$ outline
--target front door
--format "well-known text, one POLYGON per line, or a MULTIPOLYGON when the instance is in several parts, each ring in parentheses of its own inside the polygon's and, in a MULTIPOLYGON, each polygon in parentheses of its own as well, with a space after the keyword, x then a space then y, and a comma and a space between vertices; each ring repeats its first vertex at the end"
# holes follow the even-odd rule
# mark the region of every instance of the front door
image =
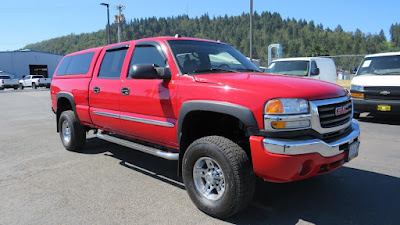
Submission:
MULTIPOLYGON (((120 99, 121 125, 124 133, 131 136, 144 140, 173 147, 176 142, 176 127, 175 129, 177 115, 175 110, 176 82, 173 77, 171 80, 156 79, 135 79, 128 77, 129 71, 125 76, 121 78, 121 91, 126 90, 120 99)), ((161 45, 155 42, 149 42, 136 44, 130 62, 129 69, 136 64, 154 64, 155 67, 168 67, 168 62, 167 58, 162 50, 161 45)), ((171 59, 169 63, 174 63, 171 59)))

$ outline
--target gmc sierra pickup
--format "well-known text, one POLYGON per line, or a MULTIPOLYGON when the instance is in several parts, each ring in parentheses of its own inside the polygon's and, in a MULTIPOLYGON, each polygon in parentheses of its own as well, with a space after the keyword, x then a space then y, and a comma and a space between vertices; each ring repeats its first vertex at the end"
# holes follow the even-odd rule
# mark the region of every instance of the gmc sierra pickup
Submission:
POLYGON ((246 207, 253 197, 256 176, 271 182, 288 182, 303 179, 333 171, 358 155, 360 132, 358 122, 353 119, 353 105, 349 93, 338 85, 318 80, 278 75, 264 74, 232 46, 220 42, 175 36, 141 39, 72 53, 64 57, 53 76, 51 87, 52 110, 56 113, 57 129, 64 147, 71 151, 79 151, 84 147, 87 131, 94 130, 98 138, 170 160, 176 160, 188 194, 198 208, 209 215, 220 218, 226 218, 246 207))

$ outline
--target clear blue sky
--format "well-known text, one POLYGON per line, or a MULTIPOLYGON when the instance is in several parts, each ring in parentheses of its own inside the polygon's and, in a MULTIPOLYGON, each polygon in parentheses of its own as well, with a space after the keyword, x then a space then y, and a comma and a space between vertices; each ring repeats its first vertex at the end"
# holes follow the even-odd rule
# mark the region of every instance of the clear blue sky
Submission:
MULTIPOLYGON (((3 0, 0 6, 0 51, 14 50, 22 48, 26 45, 73 33, 93 32, 106 27, 106 7, 98 5, 102 2, 110 3, 110 17, 113 22, 113 15, 117 14, 116 5, 121 4, 126 6, 124 13, 127 19, 150 17, 170 17, 189 13, 190 17, 200 16, 207 13, 211 16, 236 15, 249 11, 249 0, 145 0, 67 0, 63 1, 55 0, 3 0)), ((255 11, 260 12, 264 11, 277 12, 285 19, 290 18, 312 20, 317 24, 323 24, 324 28, 334 29, 339 23, 345 31, 355 31, 358 27, 362 32, 376 34, 383 28, 388 40, 390 40, 389 30, 392 23, 400 23, 399 9, 400 11, 400 0, 339 0, 332 1, 320 0, 310 0, 306 1, 292 0, 275 1, 269 0, 253 0, 255 11)))

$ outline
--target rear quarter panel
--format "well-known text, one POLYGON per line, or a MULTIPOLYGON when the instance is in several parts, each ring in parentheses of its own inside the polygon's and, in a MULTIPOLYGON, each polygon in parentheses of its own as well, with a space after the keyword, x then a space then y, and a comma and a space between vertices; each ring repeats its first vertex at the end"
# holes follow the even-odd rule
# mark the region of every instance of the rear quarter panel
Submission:
POLYGON ((91 52, 95 52, 90 65, 88 72, 85 74, 63 75, 56 75, 59 66, 64 59, 60 61, 60 63, 54 73, 53 78, 51 81, 51 92, 52 106, 54 111, 57 112, 57 96, 60 92, 67 93, 72 95, 75 102, 75 107, 76 113, 78 117, 82 124, 89 125, 92 123, 89 113, 89 103, 88 92, 93 73, 97 60, 102 48, 96 48, 70 54, 65 57, 70 56, 80 54, 91 52))

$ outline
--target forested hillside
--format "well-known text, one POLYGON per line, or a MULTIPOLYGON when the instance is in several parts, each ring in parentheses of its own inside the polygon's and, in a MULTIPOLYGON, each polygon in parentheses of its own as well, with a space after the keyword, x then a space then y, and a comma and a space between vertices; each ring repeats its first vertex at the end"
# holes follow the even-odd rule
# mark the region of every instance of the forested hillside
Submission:
MULTIPOLYGON (((289 19, 284 19, 277 13, 264 12, 260 14, 256 12, 253 17, 254 37, 253 58, 266 59, 268 46, 273 43, 282 43, 284 57, 364 54, 400 50, 400 23, 392 25, 390 37, 393 42, 387 41, 383 30, 378 34, 364 34, 358 29, 354 32, 344 32, 340 24, 333 30, 326 28, 321 24, 316 24, 312 21, 289 19)), ((137 19, 125 22, 122 27, 122 41, 154 36, 172 36, 178 33, 184 36, 219 40, 231 44, 244 54, 249 56, 249 14, 243 14, 239 16, 229 16, 211 18, 206 14, 198 18, 190 18, 186 15, 169 18, 155 18, 137 19)), ((73 34, 25 46, 29 49, 60 54, 65 54, 79 50, 106 45, 106 30, 101 30, 93 33, 73 34)), ((111 24, 111 40, 114 44, 117 40, 117 24, 111 24)))

